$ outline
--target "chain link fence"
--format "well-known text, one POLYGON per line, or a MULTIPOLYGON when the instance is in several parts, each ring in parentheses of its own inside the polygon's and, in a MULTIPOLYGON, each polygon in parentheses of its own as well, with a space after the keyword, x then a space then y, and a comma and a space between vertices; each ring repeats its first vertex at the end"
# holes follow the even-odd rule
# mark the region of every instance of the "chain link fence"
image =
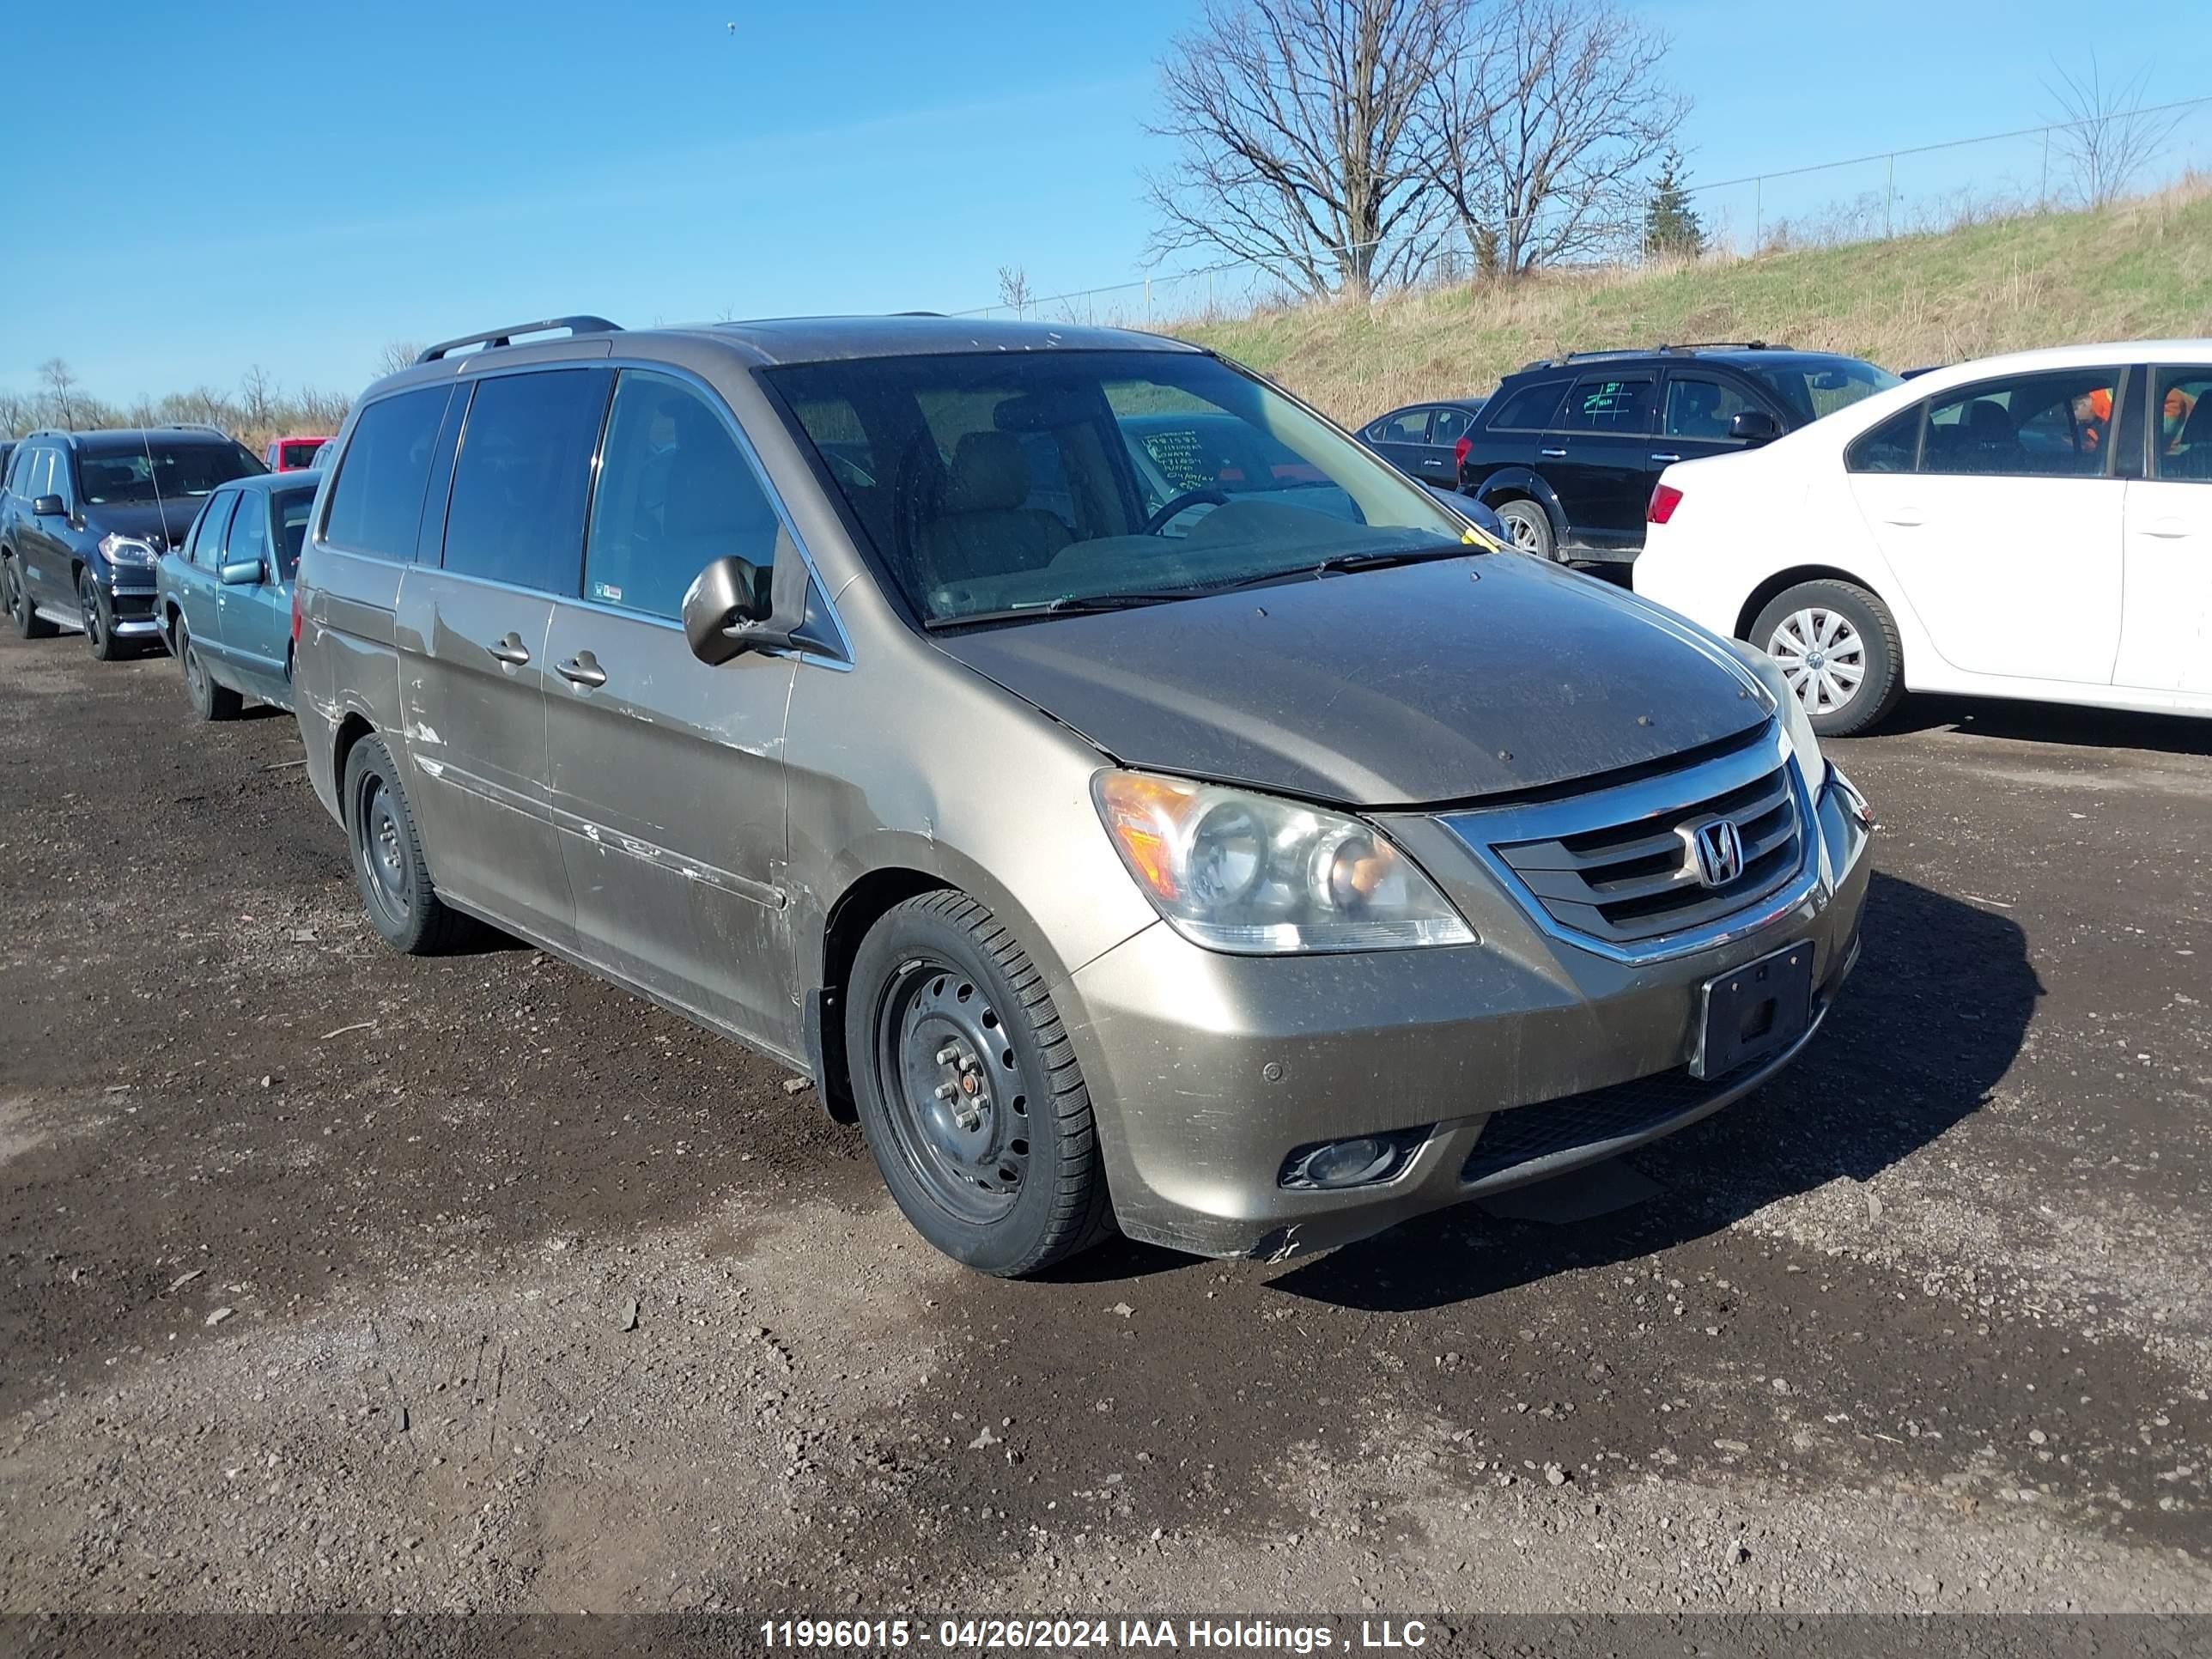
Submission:
MULTIPOLYGON (((1683 191, 1704 231, 1707 258, 1728 259, 1932 233, 2041 211, 2089 206, 2091 197, 2075 154, 2079 125, 2062 123, 1688 185, 1683 191)), ((952 315, 1144 329, 1233 319, 1310 298, 1279 275, 1254 263, 1231 261, 1102 286, 963 309, 952 315)), ((2212 96, 2142 108, 2130 117, 2158 139, 2124 182, 2135 191, 2168 186, 2191 174, 2212 173, 2212 96)), ((1620 269, 1644 262, 1641 208, 1604 216, 1577 270, 1620 269)), ((1480 273, 1468 239, 1455 235, 1390 292, 1468 283, 1480 273)))

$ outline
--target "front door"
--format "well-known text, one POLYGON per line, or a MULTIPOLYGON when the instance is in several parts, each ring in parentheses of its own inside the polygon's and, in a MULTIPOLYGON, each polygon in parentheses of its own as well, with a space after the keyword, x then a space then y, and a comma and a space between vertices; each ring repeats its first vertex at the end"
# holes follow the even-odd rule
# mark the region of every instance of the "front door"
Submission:
POLYGON ((1656 441, 1651 445, 1652 482, 1667 465, 1734 453, 1747 447, 1744 440, 1730 435, 1733 416, 1749 410, 1774 414, 1752 397, 1744 386, 1730 378, 1708 370, 1673 369, 1667 374, 1656 441))
POLYGON ((798 555, 719 400, 694 383, 649 371, 622 371, 607 427, 586 548, 581 599, 557 605, 547 649, 546 735, 551 765, 551 807, 574 902, 580 952, 665 1000, 787 1051, 793 1046, 790 946, 777 880, 786 847, 782 736, 796 661, 750 652, 714 668, 690 654, 679 620, 684 594, 702 568, 733 554, 763 566, 798 555))
POLYGON ((242 492, 234 488, 212 493, 189 531, 182 550, 167 556, 167 563, 176 587, 179 608, 203 667, 221 662, 220 624, 222 613, 220 570, 230 526, 242 492))
POLYGON ((1422 462, 1425 459, 1432 410, 1424 407, 1400 410, 1376 421, 1367 428, 1364 436, 1374 449, 1402 471, 1413 476, 1422 477, 1422 462))
MULTIPOLYGON (((246 692, 264 700, 289 706, 290 586, 311 495, 304 492, 246 491, 242 497, 240 524, 250 514, 256 521, 252 554, 262 562, 263 576, 256 582, 230 586, 224 592, 223 646, 225 655, 246 692), (289 510, 295 515, 294 539, 286 544, 278 516, 289 510)), ((234 528, 232 559, 241 558, 240 530, 234 528)))
POLYGON ((477 382, 462 427, 445 517, 441 564, 410 572, 401 588, 398 617, 405 742, 420 785, 412 792, 434 879, 458 901, 564 949, 574 943, 573 907, 550 809, 545 714, 554 600, 576 592, 592 458, 611 378, 603 368, 488 374, 477 382))
POLYGON ((2140 690, 2212 694, 2212 367, 2158 368, 2148 423, 2150 436, 2148 476, 2126 484, 2123 544, 2124 611, 2114 684, 2140 690))
POLYGON ((1568 522, 1568 542, 1598 548, 1640 548, 1650 486, 1661 467, 1652 461, 1656 374, 1645 371, 1586 375, 1573 386, 1557 419, 1565 432, 1544 450, 1539 469, 1553 483, 1568 522))
POLYGON ((2115 367, 2021 374, 1977 383, 1931 401, 1916 472, 1852 472, 1849 477, 1857 504, 1941 657, 1958 669, 1975 675, 2051 683, 2110 684, 2120 636, 2122 512, 2126 484, 2109 417, 2122 372, 2115 367))

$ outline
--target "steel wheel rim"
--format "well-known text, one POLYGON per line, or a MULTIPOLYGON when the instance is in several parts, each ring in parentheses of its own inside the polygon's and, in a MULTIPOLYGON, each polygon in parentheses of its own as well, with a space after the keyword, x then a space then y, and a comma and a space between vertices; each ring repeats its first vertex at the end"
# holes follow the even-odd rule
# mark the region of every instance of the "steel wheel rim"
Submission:
POLYGON ((1827 714, 1841 710, 1856 696, 1867 674, 1866 642, 1849 617, 1829 606, 1808 606, 1790 614, 1775 629, 1765 647, 1782 669, 1785 678, 1809 714, 1827 714))
POLYGON ((987 989, 975 976, 941 959, 916 958, 902 964, 879 1000, 876 1019, 878 1075, 894 1154, 936 1205, 957 1220, 982 1226, 1001 1219, 1016 1207, 1026 1176, 1030 1155, 1028 1100, 1012 1041, 987 989))
POLYGON ((383 779, 372 773, 364 776, 357 790, 355 834, 356 858, 370 902, 395 927, 404 927, 411 913, 412 881, 394 803, 383 779))
POLYGON ((188 629, 180 628, 183 643, 183 665, 189 689, 196 701, 205 702, 206 677, 188 629))
POLYGON ((96 650, 103 642, 103 624, 96 592, 88 575, 80 580, 79 592, 83 629, 88 644, 96 650))

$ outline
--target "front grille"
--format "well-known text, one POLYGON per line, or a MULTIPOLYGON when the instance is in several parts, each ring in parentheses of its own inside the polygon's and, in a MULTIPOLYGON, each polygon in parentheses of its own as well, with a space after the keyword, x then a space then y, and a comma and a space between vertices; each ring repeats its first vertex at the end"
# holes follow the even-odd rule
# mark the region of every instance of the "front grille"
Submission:
POLYGON ((1632 946, 1721 922, 1782 889, 1804 863, 1803 825, 1791 769, 1778 744, 1768 738, 1684 771, 1517 811, 1467 813, 1450 821, 1456 832, 1499 862, 1558 927, 1616 946, 1632 946), (1692 845, 1698 830, 1726 820, 1735 823, 1742 859, 1739 873, 1715 885, 1704 884, 1692 845))
POLYGON ((1764 1068, 1774 1066, 1778 1057, 1768 1054, 1717 1079, 1694 1079, 1686 1067, 1544 1103, 1498 1112, 1490 1116, 1462 1168, 1462 1182, 1469 1185, 1533 1161, 1654 1130, 1722 1097, 1764 1068))

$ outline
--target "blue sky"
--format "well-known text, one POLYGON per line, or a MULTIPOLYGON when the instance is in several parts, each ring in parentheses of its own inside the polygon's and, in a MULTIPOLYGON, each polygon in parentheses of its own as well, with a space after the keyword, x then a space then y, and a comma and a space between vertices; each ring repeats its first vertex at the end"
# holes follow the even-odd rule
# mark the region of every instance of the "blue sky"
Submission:
MULTIPOLYGON (((118 402, 203 383, 228 386, 256 362, 283 381, 358 391, 384 343, 579 309, 639 324, 835 310, 956 309, 993 302, 1000 264, 1020 264, 1041 295, 1136 276, 1152 224, 1139 174, 1167 156, 1146 132, 1162 46, 1194 15, 1195 1, 1116 0, 1111 5, 842 3, 420 3, 196 7, 161 0, 114 0, 99 6, 34 6, 11 18, 7 45, 19 180, 10 233, 0 240, 0 386, 30 390, 38 362, 62 355, 90 392, 118 402), (49 91, 24 66, 58 66, 49 91)), ((2154 99, 2212 94, 2212 35, 2172 0, 1864 0, 1848 8, 1704 0, 1650 0, 1637 9, 1674 35, 1673 77, 1698 100, 1686 137, 1693 183, 2033 124, 2050 106, 2041 80, 2094 42, 2107 71, 2150 67, 2154 99)), ((1907 183, 1931 191, 2034 170, 2031 150, 2003 145, 1906 165, 1907 183)), ((1767 214, 1882 186, 1878 168, 1769 191, 1767 214)), ((1747 216, 1747 191, 1707 198, 1708 217, 1747 216)))

